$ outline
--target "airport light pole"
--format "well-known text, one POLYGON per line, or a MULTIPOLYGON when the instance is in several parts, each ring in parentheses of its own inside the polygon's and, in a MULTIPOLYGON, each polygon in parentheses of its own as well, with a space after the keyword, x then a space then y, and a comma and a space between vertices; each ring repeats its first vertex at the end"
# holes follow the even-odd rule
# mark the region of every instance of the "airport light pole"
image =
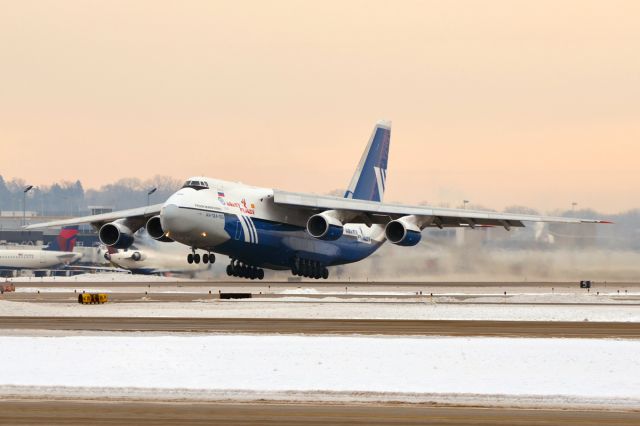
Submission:
POLYGON ((150 196, 157 191, 157 187, 155 187, 153 188, 147 192, 147 206, 151 205, 150 204, 150 196))
POLYGON ((26 196, 28 192, 32 189, 33 189, 33 185, 27 185, 23 191, 23 218, 22 225, 25 226, 26 224, 26 196))

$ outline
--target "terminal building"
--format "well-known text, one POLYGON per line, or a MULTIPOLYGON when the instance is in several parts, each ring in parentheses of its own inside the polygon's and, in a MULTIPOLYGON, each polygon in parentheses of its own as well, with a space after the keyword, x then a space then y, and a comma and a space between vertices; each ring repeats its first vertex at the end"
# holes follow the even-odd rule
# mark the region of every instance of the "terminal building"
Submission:
MULTIPOLYGON (((55 239, 59 232, 59 228, 54 228, 42 230, 24 230, 22 226, 26 225, 51 221, 68 219, 68 216, 43 216, 34 211, 0 211, 0 245, 30 245, 37 246, 46 245, 55 239)), ((77 246, 91 247, 99 245, 97 231, 88 225, 80 225, 77 241, 77 246)), ((105 206, 89 206, 88 209, 92 215, 112 212, 114 207, 105 206)))

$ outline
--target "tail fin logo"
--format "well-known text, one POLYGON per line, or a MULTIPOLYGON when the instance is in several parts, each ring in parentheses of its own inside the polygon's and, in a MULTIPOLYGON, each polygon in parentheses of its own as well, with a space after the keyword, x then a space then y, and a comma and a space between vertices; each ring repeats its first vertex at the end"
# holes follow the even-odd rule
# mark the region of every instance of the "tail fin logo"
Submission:
POLYGON ((378 190, 379 195, 380 193, 380 198, 382 199, 384 194, 386 181, 386 169, 379 167, 374 167, 374 172, 375 172, 378 190))
POLYGON ((72 252, 76 244, 78 231, 78 226, 70 226, 62 228, 59 234, 56 238, 46 249, 51 251, 55 251, 72 252))

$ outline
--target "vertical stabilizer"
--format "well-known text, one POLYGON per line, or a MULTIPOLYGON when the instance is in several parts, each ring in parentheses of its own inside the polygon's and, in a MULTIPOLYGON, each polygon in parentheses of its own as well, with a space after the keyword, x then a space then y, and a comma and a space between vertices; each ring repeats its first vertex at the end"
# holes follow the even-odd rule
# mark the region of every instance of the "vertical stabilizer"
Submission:
POLYGON ((77 238, 78 230, 78 225, 72 226, 66 226, 61 229, 59 234, 54 241, 53 241, 43 250, 52 251, 72 252, 75 246, 77 238))
POLYGON ((383 201, 384 194, 386 183, 389 146, 390 142, 391 122, 387 121, 379 121, 375 126, 366 148, 362 156, 344 197, 349 198, 374 201, 383 201))

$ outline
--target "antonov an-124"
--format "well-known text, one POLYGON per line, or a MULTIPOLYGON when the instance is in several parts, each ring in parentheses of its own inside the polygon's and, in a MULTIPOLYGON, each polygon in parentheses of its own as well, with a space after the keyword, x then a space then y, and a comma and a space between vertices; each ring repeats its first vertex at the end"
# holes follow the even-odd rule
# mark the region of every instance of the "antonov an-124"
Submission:
POLYGON ((229 275, 252 279, 264 278, 264 269, 289 270, 295 275, 328 279, 330 267, 359 261, 368 257, 387 241, 400 246, 414 246, 420 242, 422 229, 429 228, 463 227, 470 228, 493 226, 509 229, 524 226, 524 222, 607 223, 601 220, 514 214, 384 203, 383 198, 387 182, 387 168, 391 129, 390 122, 381 121, 376 124, 344 197, 324 196, 258 187, 206 177, 190 177, 181 188, 161 204, 103 214, 32 225, 28 229, 85 223, 90 223, 97 229, 102 243, 113 248, 127 248, 133 244, 135 232, 143 226, 155 240, 180 242, 192 248, 185 261, 189 263, 214 263, 216 252, 228 256, 232 259, 226 270, 229 275), (201 249, 207 252, 201 256, 195 249, 201 249))

